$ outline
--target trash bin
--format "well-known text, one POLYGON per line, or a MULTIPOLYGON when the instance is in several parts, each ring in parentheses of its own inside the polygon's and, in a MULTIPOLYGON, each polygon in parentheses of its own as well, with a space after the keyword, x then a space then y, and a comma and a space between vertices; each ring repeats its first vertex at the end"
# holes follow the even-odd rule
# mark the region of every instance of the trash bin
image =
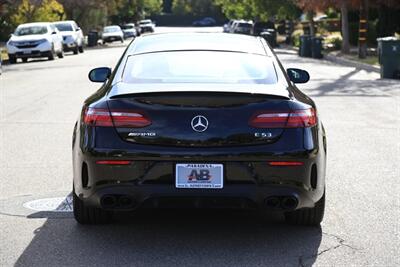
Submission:
POLYGON ((264 31, 260 33, 260 36, 265 39, 268 44, 272 47, 273 47, 273 34, 272 36, 271 32, 267 31, 264 31))
POLYGON ((268 32, 270 33, 272 37, 271 38, 271 43, 270 43, 272 47, 277 47, 277 33, 275 29, 267 29, 267 33, 268 32))
POLYGON ((319 59, 323 58, 322 52, 322 48, 323 38, 321 37, 312 37, 311 40, 311 46, 312 58, 316 58, 319 59))
POLYGON ((97 46, 98 38, 98 32, 96 31, 90 31, 88 35, 88 46, 90 47, 97 46))
POLYGON ((311 45, 312 47, 311 36, 309 35, 304 35, 300 36, 300 41, 299 56, 302 57, 311 57, 312 55, 312 50, 311 45))
POLYGON ((383 38, 377 38, 378 44, 378 50, 379 62, 381 66, 381 78, 400 79, 400 40, 394 37, 387 37, 383 38))

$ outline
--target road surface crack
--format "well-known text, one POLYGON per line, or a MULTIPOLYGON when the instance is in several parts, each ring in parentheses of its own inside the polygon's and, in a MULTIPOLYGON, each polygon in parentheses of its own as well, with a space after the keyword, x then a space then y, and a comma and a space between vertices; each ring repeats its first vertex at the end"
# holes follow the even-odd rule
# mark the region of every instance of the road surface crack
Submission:
POLYGON ((359 251, 362 249, 354 247, 344 242, 347 242, 342 238, 340 236, 323 232, 322 234, 326 236, 332 237, 336 239, 338 243, 337 245, 329 247, 329 248, 319 251, 318 253, 307 256, 301 255, 298 259, 298 263, 299 267, 305 267, 310 265, 307 265, 306 261, 309 260, 318 258, 319 256, 323 254, 337 249, 341 247, 346 247, 351 249, 352 250, 359 251))

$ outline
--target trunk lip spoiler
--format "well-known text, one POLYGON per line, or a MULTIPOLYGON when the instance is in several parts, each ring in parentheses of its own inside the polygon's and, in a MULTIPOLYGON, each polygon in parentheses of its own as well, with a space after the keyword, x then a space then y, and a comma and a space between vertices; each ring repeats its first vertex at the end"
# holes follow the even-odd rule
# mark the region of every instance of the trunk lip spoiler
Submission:
POLYGON ((240 84, 221 84, 207 83, 203 84, 195 83, 188 84, 184 83, 182 84, 178 83, 164 84, 153 83, 147 84, 131 84, 120 82, 112 85, 107 94, 109 99, 122 98, 122 96, 130 95, 130 96, 142 94, 142 95, 170 93, 196 93, 200 94, 203 93, 207 94, 211 93, 232 94, 275 96, 281 99, 292 99, 293 95, 289 86, 279 82, 275 84, 248 84, 244 85, 240 84), (159 87, 161 89, 153 89, 159 87))
POLYGON ((244 92, 237 92, 231 91, 233 92, 225 91, 208 91, 204 90, 206 91, 168 91, 148 92, 144 92, 126 93, 118 94, 110 96, 109 95, 109 99, 113 100, 114 99, 119 99, 133 97, 144 97, 161 95, 170 94, 194 94, 192 95, 201 94, 207 94, 214 93, 218 95, 238 95, 259 97, 263 97, 286 100, 290 100, 291 98, 289 95, 277 94, 260 93, 244 92))

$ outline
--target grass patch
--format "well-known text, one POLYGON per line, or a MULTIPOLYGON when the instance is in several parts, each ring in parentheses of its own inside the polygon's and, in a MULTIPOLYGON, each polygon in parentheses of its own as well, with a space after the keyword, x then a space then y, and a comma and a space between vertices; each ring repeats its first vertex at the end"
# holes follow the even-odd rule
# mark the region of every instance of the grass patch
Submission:
POLYGON ((346 58, 363 63, 371 65, 379 65, 379 61, 377 56, 368 56, 367 58, 363 59, 358 58, 358 56, 356 55, 347 55, 346 58))

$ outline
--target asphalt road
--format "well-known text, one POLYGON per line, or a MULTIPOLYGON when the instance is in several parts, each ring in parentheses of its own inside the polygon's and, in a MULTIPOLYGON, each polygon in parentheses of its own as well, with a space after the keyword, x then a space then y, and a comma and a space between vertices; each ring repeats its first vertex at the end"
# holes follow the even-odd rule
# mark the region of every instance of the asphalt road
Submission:
MULTIPOLYGON (((311 82, 300 87, 317 101, 328 135, 327 209, 325 218, 320 228, 295 227, 282 224, 282 217, 276 214, 258 214, 238 212, 199 212, 176 211, 169 213, 158 211, 131 216, 120 216, 116 224, 103 226, 79 226, 68 212, 51 212, 35 211, 22 206, 28 201, 52 197, 66 198, 71 191, 71 138, 73 126, 85 98, 95 91, 98 85, 88 82, 87 74, 90 69, 99 66, 114 66, 128 42, 97 49, 87 50, 80 56, 68 55, 63 60, 47 61, 35 61, 5 67, 0 79, 0 266, 124 266, 311 266, 400 266, 399 239, 399 193, 400 132, 399 109, 400 81, 380 80, 378 74, 312 59, 302 59, 290 50, 276 49, 285 67, 296 66, 308 70, 311 75, 311 82)), ((157 31, 172 31, 165 27, 157 31)), ((188 31, 192 28, 172 30, 188 31)))

